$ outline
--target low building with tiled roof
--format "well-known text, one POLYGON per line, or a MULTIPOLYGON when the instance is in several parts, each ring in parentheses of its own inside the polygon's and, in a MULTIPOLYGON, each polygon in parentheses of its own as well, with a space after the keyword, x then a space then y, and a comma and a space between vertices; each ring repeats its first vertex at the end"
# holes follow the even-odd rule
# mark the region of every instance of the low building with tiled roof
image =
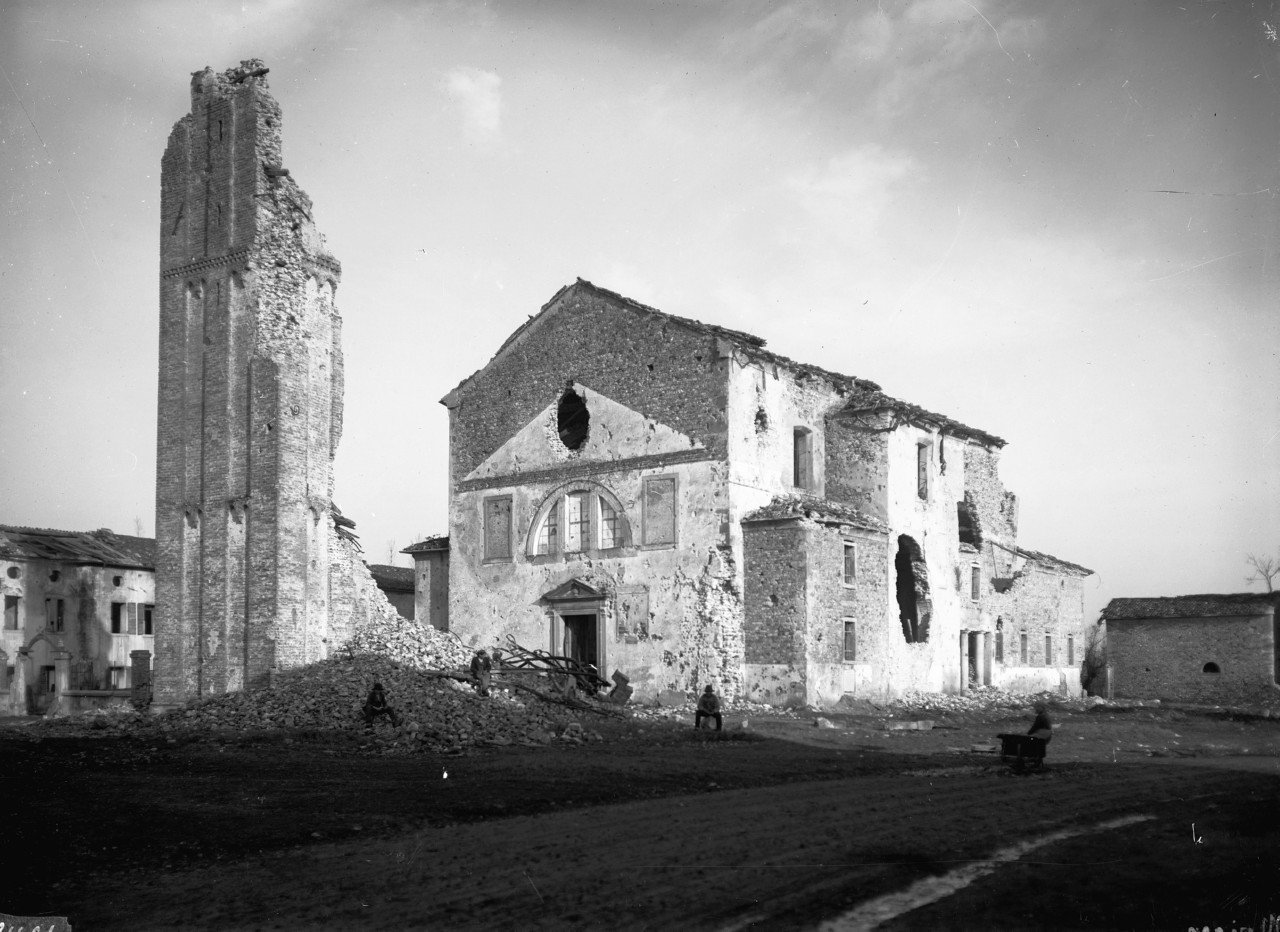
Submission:
POLYGON ((410 546, 421 582, 448 567, 448 625, 473 646, 491 645, 509 638, 626 674, 640 699, 712 683, 720 694, 770 702, 831 704, 845 695, 882 698, 913 690, 961 692, 977 684, 1078 692, 1083 635, 1082 566, 1017 547, 1018 500, 998 479, 1001 437, 888 395, 873 381, 789 359, 752 334, 666 313, 580 279, 562 289, 500 344, 491 360, 441 399, 450 412, 449 537, 410 546))
POLYGON ((402 617, 410 619, 415 618, 415 574, 412 568, 383 564, 368 564, 368 568, 375 583, 390 603, 402 617))
POLYGON ((1259 593, 1199 594, 1169 597, 1132 597, 1112 599, 1101 614, 1106 630, 1109 694, 1118 697, 1214 704, 1269 704, 1280 698, 1280 623, 1277 619, 1280 592, 1259 593))
POLYGON ((0 635, 0 714, 18 715, 48 711, 61 696, 86 689, 123 702, 129 697, 134 651, 148 651, 148 668, 154 640, 155 542, 152 538, 117 534, 110 530, 79 531, 0 525, 0 584, 4 605, 4 620, 0 635))

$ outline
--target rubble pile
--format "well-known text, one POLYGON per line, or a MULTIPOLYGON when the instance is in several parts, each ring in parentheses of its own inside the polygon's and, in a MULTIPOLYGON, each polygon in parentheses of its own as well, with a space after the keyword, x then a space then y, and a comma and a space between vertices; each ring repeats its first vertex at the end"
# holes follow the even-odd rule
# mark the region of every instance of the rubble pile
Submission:
POLYGON ((922 712, 953 713, 994 712, 1009 710, 1024 710, 1032 707, 1037 701, 1044 701, 1056 707, 1082 710, 1105 701, 1095 697, 1067 698, 1056 692, 1044 692, 1033 694, 1007 692, 994 687, 975 687, 960 695, 917 692, 910 692, 899 698, 884 703, 883 710, 892 716, 912 716, 922 712))
POLYGON ((380 744, 410 750, 447 750, 479 745, 548 744, 559 735, 572 744, 599 739, 598 733, 583 728, 564 707, 523 694, 511 694, 496 690, 488 698, 479 697, 468 684, 376 654, 351 654, 278 675, 270 689, 220 695, 159 717, 157 724, 211 730, 301 729, 358 732, 365 730, 362 708, 373 682, 381 683, 398 721, 394 726, 385 716, 375 720, 371 731, 380 744))

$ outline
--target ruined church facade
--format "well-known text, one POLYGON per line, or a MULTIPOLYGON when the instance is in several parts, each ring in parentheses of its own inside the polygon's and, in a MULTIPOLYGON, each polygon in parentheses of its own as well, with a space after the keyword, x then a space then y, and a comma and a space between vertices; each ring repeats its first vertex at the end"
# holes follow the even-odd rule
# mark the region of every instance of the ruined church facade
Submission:
POLYGON ((1017 501, 998 481, 1000 438, 888 396, 875 384, 772 354, 756 336, 669 315, 580 280, 562 290, 499 348, 492 360, 442 399, 450 414, 449 627, 473 645, 500 646, 507 639, 626 673, 639 698, 712 684, 723 694, 773 703, 830 705, 844 696, 885 697, 916 690, 960 692, 976 684, 1077 692, 1084 633, 1082 583, 1090 570, 1017 545, 1017 501))
POLYGON ((357 615, 384 607, 333 502, 333 458, 342 430, 343 366, 335 294, 342 271, 313 222, 311 202, 282 164, 280 107, 270 95, 262 62, 253 59, 220 74, 206 68, 192 76, 190 113, 174 124, 161 165, 160 330, 156 512, 156 701, 162 706, 269 682, 272 671, 321 659, 348 634, 357 615))

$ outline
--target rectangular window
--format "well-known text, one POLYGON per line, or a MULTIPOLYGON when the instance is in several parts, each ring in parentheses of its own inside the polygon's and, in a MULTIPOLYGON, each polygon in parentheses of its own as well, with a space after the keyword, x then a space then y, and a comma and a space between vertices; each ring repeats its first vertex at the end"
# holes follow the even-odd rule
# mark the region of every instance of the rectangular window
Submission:
POLYGON ((979 565, 972 565, 970 577, 970 596, 971 600, 976 602, 980 600, 981 580, 981 573, 979 565))
POLYGON ((1024 666, 1028 665, 1029 658, 1028 635, 1024 632, 1020 634, 1020 664, 1024 666))
POLYGON ((845 619, 843 625, 843 658, 845 662, 852 662, 857 660, 856 643, 856 621, 845 619))
POLYGON ((655 477, 644 480, 642 525, 643 541, 644 545, 659 545, 674 544, 676 540, 676 477, 655 477))
POLYGON ((120 634, 125 633, 125 603, 117 602, 111 603, 110 630, 112 634, 120 634))
POLYGON ((536 543, 536 553, 540 555, 553 554, 559 552, 559 520, 560 504, 558 500, 548 511, 538 532, 536 543))
POLYGON ((511 561, 512 502, 511 496, 498 496, 485 499, 483 503, 484 527, 484 560, 489 561, 511 561))
POLYGON ((929 474, 928 469, 930 448, 928 444, 919 444, 917 448, 917 489, 918 497, 922 500, 927 500, 929 492, 929 474))
POLYGON ((856 581, 856 545, 850 542, 845 542, 843 546, 843 583, 847 586, 853 586, 856 581))
POLYGON ((18 614, 20 597, 16 596, 6 595, 4 598, 4 630, 18 630, 18 614))
POLYGON ((45 610, 46 626, 50 631, 59 632, 64 631, 64 610, 65 604, 63 599, 45 598, 45 610))
POLYGON ((996 662, 1003 663, 1003 631, 997 630, 995 634, 994 658, 996 662))
POLYGON ((1074 637, 1071 635, 1067 635, 1067 666, 1075 666, 1074 649, 1074 637))
POLYGON ((40 687, 45 693, 54 693, 56 690, 56 668, 53 666, 44 666, 41 668, 40 687))
POLYGON ((588 549, 592 543, 590 510, 591 496, 587 493, 570 493, 565 497, 566 509, 566 521, 565 552, 570 553, 578 552, 588 549))
POLYGON ((802 427, 795 427, 793 434, 793 484, 798 488, 809 490, 814 490, 813 467, 812 431, 802 427))
POLYGON ((1045 634, 1045 645, 1044 666, 1053 666, 1053 649, 1052 636, 1049 634, 1045 634))
POLYGON ((600 549, 608 549, 622 546, 623 542, 620 537, 618 514, 612 506, 602 498, 597 498, 599 510, 600 549))
POLYGON ((114 666, 109 668, 110 686, 111 689, 124 689, 128 688, 128 679, 127 668, 122 666, 114 666))
POLYGON ((153 627, 154 604, 145 604, 143 607, 142 630, 138 633, 149 636, 154 634, 153 627))

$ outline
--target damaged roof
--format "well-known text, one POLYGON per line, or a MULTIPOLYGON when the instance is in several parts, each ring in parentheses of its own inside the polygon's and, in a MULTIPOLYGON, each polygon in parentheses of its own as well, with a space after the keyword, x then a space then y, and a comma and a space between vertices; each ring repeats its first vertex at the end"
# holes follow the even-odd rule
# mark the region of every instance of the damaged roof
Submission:
POLYGON ((412 554, 421 552, 442 551, 449 549, 449 537, 447 534, 429 537, 419 542, 410 545, 400 551, 401 553, 412 554))
POLYGON ((848 525, 876 532, 887 532, 887 526, 876 517, 863 513, 851 504, 833 501, 815 496, 790 494, 777 496, 768 504, 744 516, 742 522, 750 522, 804 518, 821 523, 848 525))
POLYGON ((1261 593, 1212 594, 1141 598, 1114 598, 1103 610, 1102 615, 1106 620, 1159 619, 1261 615, 1271 613, 1280 605, 1280 592, 1261 593))
POLYGON ((974 440, 988 446, 1003 447, 1007 442, 1002 438, 964 424, 944 415, 926 410, 920 406, 891 397, 880 390, 878 386, 863 384, 856 388, 852 397, 836 416, 851 416, 891 412, 907 423, 938 429, 945 433, 974 440))
POLYGON ((367 564, 373 579, 381 590, 414 592, 414 569, 383 564, 367 564))
MULTIPOLYGON (((787 367, 797 372, 824 378, 845 391, 852 391, 858 388, 879 391, 879 386, 871 381, 827 370, 817 366, 798 362, 764 348, 766 342, 763 338, 749 333, 667 313, 596 285, 579 277, 575 282, 560 289, 542 307, 537 314, 532 315, 507 338, 490 359, 490 363, 514 343, 532 326, 554 308, 567 293, 575 289, 585 291, 606 299, 619 306, 728 341, 756 358, 787 367)), ((446 399, 465 387, 482 370, 478 370, 455 386, 446 399)))
POLYGON ((1094 571, 1087 568, 1053 556, 1019 547, 1014 547, 1015 552, 1026 559, 1037 563, 1051 569, 1075 575, 1092 575, 1094 571))
POLYGON ((12 560, 45 560, 80 565, 94 565, 155 570, 155 539, 116 534, 108 528, 87 532, 0 525, 0 558, 12 560))

